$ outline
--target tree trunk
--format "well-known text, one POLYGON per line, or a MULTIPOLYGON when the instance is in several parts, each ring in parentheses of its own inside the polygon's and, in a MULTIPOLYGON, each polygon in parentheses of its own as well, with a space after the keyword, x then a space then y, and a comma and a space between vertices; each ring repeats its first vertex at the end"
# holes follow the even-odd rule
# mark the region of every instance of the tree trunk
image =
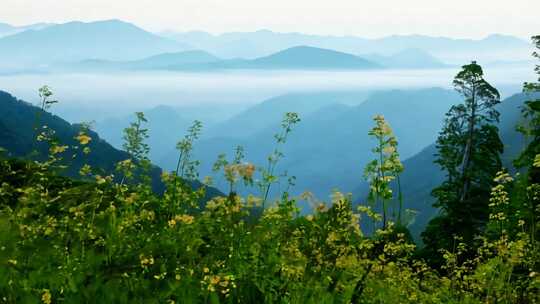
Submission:
POLYGON ((476 89, 475 84, 473 84, 471 96, 471 116, 470 114, 468 125, 467 140, 463 156, 461 172, 462 180, 462 187, 460 197, 460 203, 464 202, 468 193, 470 185, 470 181, 469 172, 470 161, 472 157, 474 132, 475 126, 477 102, 476 97, 476 89))

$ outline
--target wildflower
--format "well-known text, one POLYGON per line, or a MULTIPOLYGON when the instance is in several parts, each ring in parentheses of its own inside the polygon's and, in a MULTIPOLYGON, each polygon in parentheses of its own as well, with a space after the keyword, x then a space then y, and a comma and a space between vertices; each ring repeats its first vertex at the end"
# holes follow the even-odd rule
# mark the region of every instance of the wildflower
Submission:
POLYGON ((10 259, 9 258, 8 263, 14 266, 17 265, 18 262, 16 261, 18 260, 10 259))
POLYGON ((80 132, 78 136, 75 137, 75 139, 77 139, 81 145, 87 145, 92 139, 91 137, 87 135, 82 132, 80 132))
POLYGON ((82 176, 86 176, 90 174, 91 173, 91 169, 90 165, 86 164, 84 165, 83 166, 79 171, 79 174, 82 176))
POLYGON ((65 152, 68 147, 68 146, 63 145, 65 146, 55 146, 51 147, 50 152, 52 154, 57 154, 65 152))
POLYGON ((185 214, 183 215, 176 215, 174 219, 175 221, 182 222, 185 224, 192 224, 194 221, 194 217, 189 215, 185 215, 185 214))
POLYGON ((149 266, 154 264, 154 259, 151 255, 147 257, 142 254, 139 256, 140 262, 140 264, 142 268, 147 268, 149 266))
POLYGON ((51 304, 52 302, 52 297, 49 290, 48 289, 44 289, 41 298, 42 302, 46 304, 51 304))
POLYGON ((106 179, 99 175, 96 176, 96 181, 98 185, 100 185, 106 182, 106 179))
POLYGON ((161 179, 163 182, 167 182, 171 180, 172 174, 168 173, 170 172, 163 171, 161 174, 161 179))
POLYGON ((241 172, 240 172, 244 179, 248 180, 252 178, 254 173, 256 169, 255 165, 254 165, 250 163, 246 163, 242 168, 241 172))
POLYGON ((202 181, 203 184, 209 186, 211 186, 213 184, 213 180, 211 176, 205 176, 202 181))
POLYGON ((537 154, 534 159, 533 166, 536 167, 540 167, 540 154, 537 154))

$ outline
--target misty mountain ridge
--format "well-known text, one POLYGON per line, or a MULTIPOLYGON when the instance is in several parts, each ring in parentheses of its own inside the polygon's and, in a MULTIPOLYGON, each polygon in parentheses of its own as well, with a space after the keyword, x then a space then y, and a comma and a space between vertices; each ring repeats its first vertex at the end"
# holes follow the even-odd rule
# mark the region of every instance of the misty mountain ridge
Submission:
POLYGON ((379 68, 382 66, 354 55, 332 50, 308 46, 297 46, 283 50, 271 55, 252 60, 248 66, 252 67, 271 68, 293 68, 308 69, 315 68, 338 69, 368 69, 379 68))
POLYGON ((200 31, 180 33, 166 32, 159 35, 147 31, 130 23, 119 20, 105 20, 92 22, 75 21, 61 24, 38 24, 16 27, 6 24, 0 24, 0 66, 9 72, 49 71, 51 66, 58 68, 59 62, 71 69, 107 70, 122 69, 160 69, 201 71, 224 69, 361 69, 381 67, 396 68, 445 68, 446 64, 459 65, 474 58, 482 62, 493 62, 504 58, 509 62, 518 62, 530 59, 531 45, 526 41, 509 35, 493 34, 481 39, 459 39, 418 35, 396 35, 373 39, 351 36, 331 36, 296 33, 280 33, 267 30, 252 32, 234 32, 215 35, 200 31), (188 50, 207 53, 199 58, 186 59, 181 52, 188 50))
POLYGON ((246 59, 235 59, 223 60, 207 52, 200 50, 193 50, 174 53, 165 53, 134 61, 109 61, 96 59, 86 60, 73 64, 66 64, 60 65, 60 69, 83 70, 131 70, 144 69, 167 70, 200 71, 237 69, 290 70, 358 70, 382 68, 382 66, 351 54, 331 50, 305 46, 299 46, 283 50, 271 55, 250 60, 246 59))
POLYGON ((523 60, 529 58, 532 49, 528 41, 508 35, 493 34, 481 39, 460 39, 444 37, 436 37, 421 35, 395 35, 371 39, 354 36, 313 35, 298 33, 281 33, 268 30, 261 30, 252 32, 236 32, 214 35, 202 31, 182 32, 177 33, 169 31, 161 34, 167 37, 189 44, 196 48, 207 50, 223 58, 241 57, 246 58, 254 58, 271 54, 283 49, 301 45, 332 49, 338 51, 355 54, 364 54, 375 53, 385 56, 389 56, 403 50, 418 48, 446 62, 453 64, 460 64, 464 61, 469 61, 473 53, 481 61, 492 61, 500 58, 503 54, 512 60, 523 60))
POLYGON ((27 30, 36 30, 43 29, 50 26, 54 25, 56 24, 50 23, 38 23, 21 26, 17 26, 11 25, 7 23, 1 23, 0 21, 0 37, 16 34, 27 30))
POLYGON ((420 49, 414 48, 406 49, 389 56, 385 56, 377 54, 371 54, 361 55, 362 57, 367 59, 380 65, 393 68, 413 68, 417 69, 432 68, 443 68, 450 67, 450 65, 444 63, 440 60, 431 55, 427 52, 420 49))
POLYGON ((24 66, 47 65, 58 62, 80 61, 90 58, 96 58, 108 60, 133 60, 168 52, 174 52, 189 49, 187 45, 148 32, 132 24, 118 20, 108 20, 87 23, 76 21, 46 27, 42 29, 25 31, 12 35, 0 38, 0 65, 15 66, 24 66))
POLYGON ((74 63, 67 63, 56 66, 56 68, 72 70, 94 70, 98 71, 103 70, 140 70, 159 69, 163 70, 196 67, 197 65, 220 61, 221 59, 207 52, 199 50, 189 50, 185 51, 159 54, 144 58, 139 60, 123 61, 116 61, 96 59, 89 59, 74 63))

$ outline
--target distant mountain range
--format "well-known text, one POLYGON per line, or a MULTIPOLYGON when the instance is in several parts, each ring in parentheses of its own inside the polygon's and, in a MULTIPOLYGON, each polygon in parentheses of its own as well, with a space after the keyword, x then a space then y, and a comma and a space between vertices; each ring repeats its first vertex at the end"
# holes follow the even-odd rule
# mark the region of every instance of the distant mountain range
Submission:
POLYGON ((295 46, 270 55, 245 62, 244 66, 250 68, 267 68, 272 69, 276 68, 311 69, 366 69, 381 68, 379 65, 354 55, 349 54, 332 50, 306 46, 295 46))
POLYGON ((109 60, 133 60, 167 52, 175 52, 188 49, 187 45, 148 32, 131 24, 117 20, 108 20, 88 23, 80 22, 72 22, 48 26, 44 28, 35 30, 28 30, 15 34, 0 38, 0 66, 15 67, 28 67, 45 66, 59 62, 72 62, 95 58, 109 60))
POLYGON ((222 60, 206 52, 197 50, 162 54, 134 61, 121 61, 87 60, 74 64, 63 64, 64 68, 79 70, 141 70, 145 69, 166 70, 192 70, 199 71, 233 69, 257 69, 272 70, 277 69, 300 70, 357 70, 383 68, 383 66, 351 54, 325 49, 303 46, 299 46, 283 50, 271 55, 250 60, 242 59, 222 60))
POLYGON ((161 35, 190 45, 194 48, 205 50, 224 58, 255 58, 268 55, 290 47, 302 45, 324 48, 354 54, 366 54, 375 53, 384 56, 389 56, 410 49, 419 49, 432 55, 446 63, 453 64, 461 64, 474 59, 484 62, 499 60, 503 58, 507 60, 528 60, 532 51, 531 44, 527 41, 511 36, 496 34, 488 36, 483 39, 458 39, 442 37, 434 37, 418 35, 390 36, 374 39, 351 36, 334 36, 312 35, 297 33, 280 33, 267 30, 262 30, 254 32, 238 32, 215 35, 200 31, 186 32, 166 32, 161 35))
POLYGON ((278 33, 266 30, 213 35, 204 32, 170 33, 153 34, 129 23, 117 19, 85 23, 76 21, 62 24, 51 24, 43 23, 18 27, 0 23, 0 67, 10 71, 41 70, 59 63, 77 63, 70 68, 81 67, 95 69, 166 69, 196 70, 245 68, 250 69, 362 69, 379 67, 402 68, 441 68, 447 64, 459 65, 474 59, 483 62, 505 61, 514 62, 529 60, 532 48, 529 42, 511 36, 493 35, 479 40, 421 36, 422 35, 395 36, 373 39, 350 36, 326 36, 295 33, 278 33), (189 50, 193 53, 183 53, 189 50))
POLYGON ((206 64, 220 61, 221 59, 206 52, 198 50, 188 50, 179 52, 158 54, 138 60, 122 61, 118 61, 94 59, 85 60, 75 63, 62 64, 58 66, 65 69, 84 70, 93 70, 97 71, 104 70, 148 70, 152 69, 156 70, 179 69, 191 69, 199 67, 206 67, 206 64))
MULTIPOLYGON (((425 89, 421 90, 408 90, 385 91, 372 94, 366 98, 364 93, 357 93, 357 100, 366 100, 358 105, 344 105, 338 101, 354 98, 352 93, 348 93, 348 97, 342 97, 340 92, 329 93, 309 104, 314 94, 304 97, 299 94, 293 94, 277 99, 272 99, 245 111, 208 131, 210 136, 202 138, 195 146, 194 157, 202 161, 201 176, 212 175, 212 165, 219 153, 231 154, 237 144, 245 148, 247 160, 259 165, 266 163, 267 155, 273 150, 274 134, 278 131, 282 116, 290 108, 301 113, 302 121, 293 132, 284 148, 285 157, 278 170, 286 170, 297 178, 294 194, 310 190, 320 199, 326 200, 332 189, 337 188, 345 192, 353 191, 362 183, 363 167, 373 157, 371 150, 373 143, 367 134, 373 124, 372 119, 375 114, 383 114, 392 125, 400 142, 400 153, 404 159, 412 156, 434 141, 441 126, 444 114, 451 105, 460 100, 454 92, 441 89, 425 89), (302 105, 294 106, 296 100, 304 101, 302 105)), ((171 150, 162 160, 156 160, 158 164, 165 168, 173 168, 175 152, 171 150)))
POLYGON ((394 68, 405 68, 403 69, 411 68, 415 69, 434 68, 443 68, 451 66, 444 63, 440 60, 431 55, 423 50, 414 48, 415 49, 406 49, 395 54, 387 56, 376 54, 372 54, 362 55, 362 57, 366 59, 376 63, 382 66, 394 68))

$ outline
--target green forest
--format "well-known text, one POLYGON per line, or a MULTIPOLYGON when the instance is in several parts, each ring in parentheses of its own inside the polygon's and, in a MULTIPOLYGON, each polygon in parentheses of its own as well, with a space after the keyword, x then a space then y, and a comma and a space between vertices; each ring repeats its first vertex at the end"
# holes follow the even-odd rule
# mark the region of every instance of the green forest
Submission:
MULTIPOLYGON (((303 117, 293 111, 285 114, 265 164, 250 163, 241 145, 231 155, 219 154, 213 168, 227 180, 228 190, 224 193, 214 188, 211 179, 199 177, 199 162, 193 152, 202 131, 202 122, 195 121, 177 145, 177 170, 164 172, 150 162, 147 123, 144 113, 137 112, 134 120, 123 132, 123 152, 113 149, 85 124, 61 125, 49 111, 58 102, 48 86, 39 89, 40 107, 27 105, 9 114, 14 123, 24 120, 28 128, 14 130, 0 123, 0 186, 0 303, 435 303, 540 303, 540 98, 540 64, 535 69, 539 82, 523 84, 523 93, 531 97, 523 106, 521 124, 515 126, 528 141, 510 168, 505 168, 503 158, 504 147, 498 131, 500 92, 484 78, 482 67, 474 61, 463 66, 451 82, 462 101, 449 108, 436 142, 436 164, 444 171, 444 181, 431 191, 438 213, 429 223, 416 242, 408 228, 414 217, 405 202, 400 176, 405 172, 423 169, 404 166, 400 159, 399 140, 382 114, 374 117, 369 135, 373 139, 372 159, 360 173, 369 185, 369 196, 358 205, 352 195, 335 191, 330 202, 313 206, 313 213, 301 213, 297 202, 313 202, 311 193, 292 196, 288 190, 296 180, 277 165, 287 156, 284 149, 303 117), (258 195, 242 195, 241 189, 252 188, 258 195)), ((540 35, 532 38, 537 51, 532 55, 540 61, 540 35)))

